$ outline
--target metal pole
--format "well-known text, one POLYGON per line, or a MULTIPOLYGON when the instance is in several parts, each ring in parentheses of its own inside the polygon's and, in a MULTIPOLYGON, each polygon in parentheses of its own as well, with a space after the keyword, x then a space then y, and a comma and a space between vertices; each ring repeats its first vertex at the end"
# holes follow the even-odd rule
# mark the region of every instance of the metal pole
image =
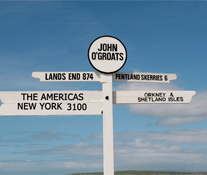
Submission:
POLYGON ((101 74, 101 80, 103 91, 103 151, 104 175, 114 175, 114 152, 113 133, 113 104, 112 85, 112 75, 101 74))

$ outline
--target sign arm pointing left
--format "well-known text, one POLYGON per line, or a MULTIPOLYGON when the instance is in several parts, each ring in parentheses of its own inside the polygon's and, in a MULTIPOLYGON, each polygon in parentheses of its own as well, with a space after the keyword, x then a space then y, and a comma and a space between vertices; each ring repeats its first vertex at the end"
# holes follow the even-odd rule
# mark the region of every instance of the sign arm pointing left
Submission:
POLYGON ((0 107, 0 115, 4 116, 33 115, 31 116, 42 115, 101 115, 102 111, 102 91, 46 91, 48 92, 42 91, 27 91, 23 92, 19 91, 20 92, 0 92, 0 99, 3 103, 0 107))
POLYGON ((33 72, 32 75, 33 78, 39 78, 41 82, 81 82, 79 81, 86 82, 86 81, 93 82, 100 82, 100 73, 98 72, 33 72))

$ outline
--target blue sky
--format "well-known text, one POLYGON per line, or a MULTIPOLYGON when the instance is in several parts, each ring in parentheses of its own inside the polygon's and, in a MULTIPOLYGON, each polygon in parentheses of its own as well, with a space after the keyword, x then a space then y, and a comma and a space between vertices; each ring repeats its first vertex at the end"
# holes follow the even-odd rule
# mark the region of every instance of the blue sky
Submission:
MULTIPOLYGON (((207 110, 206 105, 207 97, 206 64, 207 54, 206 50, 207 42, 207 3, 203 1, 108 1, 62 1, 12 2, 0 1, 0 91, 28 91, 77 90, 102 90, 101 84, 93 82, 76 83, 68 82, 41 82, 31 76, 32 72, 61 71, 73 72, 86 71, 95 72, 88 60, 87 54, 89 46, 93 40, 100 36, 109 35, 119 38, 127 48, 128 57, 125 66, 119 71, 128 72, 173 73, 177 74, 177 80, 173 80, 170 84, 142 83, 113 83, 114 90, 193 90, 197 92, 191 104, 159 105, 114 105, 114 137, 115 159, 115 170, 162 170, 185 171, 207 171, 207 110)), ((24 174, 31 175, 61 175, 69 173, 94 172, 103 170, 102 135, 102 116, 15 116, 11 117, 0 117, 0 175, 11 175, 24 174)))

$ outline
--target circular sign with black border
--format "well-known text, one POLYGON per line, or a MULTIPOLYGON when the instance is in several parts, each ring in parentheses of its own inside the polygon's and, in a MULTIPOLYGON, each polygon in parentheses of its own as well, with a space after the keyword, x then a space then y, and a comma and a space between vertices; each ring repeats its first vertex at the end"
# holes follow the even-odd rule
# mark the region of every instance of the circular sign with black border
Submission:
POLYGON ((123 43, 118 39, 112 36, 105 35, 107 36, 102 36, 95 39, 91 44, 88 50, 88 58, 91 65, 98 71, 102 73, 109 74, 114 73, 118 71, 125 65, 127 58, 127 51, 123 43))

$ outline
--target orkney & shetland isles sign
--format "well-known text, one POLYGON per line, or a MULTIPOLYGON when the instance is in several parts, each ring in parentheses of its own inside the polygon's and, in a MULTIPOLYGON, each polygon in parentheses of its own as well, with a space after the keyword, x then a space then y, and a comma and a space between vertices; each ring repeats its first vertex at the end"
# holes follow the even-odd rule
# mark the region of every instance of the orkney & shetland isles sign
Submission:
POLYGON ((154 73, 137 73, 117 72, 125 65, 127 58, 127 52, 123 43, 117 38, 110 36, 103 36, 94 40, 89 47, 88 52, 88 59, 93 68, 99 72, 33 72, 32 77, 37 78, 42 82, 100 82, 102 85, 102 91, 24 91, 0 92, 0 99, 3 104, 0 107, 0 116, 20 116, 24 115, 29 116, 60 115, 103 115, 103 167, 104 175, 114 175, 114 154, 113 131, 113 104, 177 104, 190 103, 192 98, 197 93, 194 91, 144 91, 112 91, 112 86, 113 82, 154 83, 169 83, 177 78, 176 74, 154 73))

